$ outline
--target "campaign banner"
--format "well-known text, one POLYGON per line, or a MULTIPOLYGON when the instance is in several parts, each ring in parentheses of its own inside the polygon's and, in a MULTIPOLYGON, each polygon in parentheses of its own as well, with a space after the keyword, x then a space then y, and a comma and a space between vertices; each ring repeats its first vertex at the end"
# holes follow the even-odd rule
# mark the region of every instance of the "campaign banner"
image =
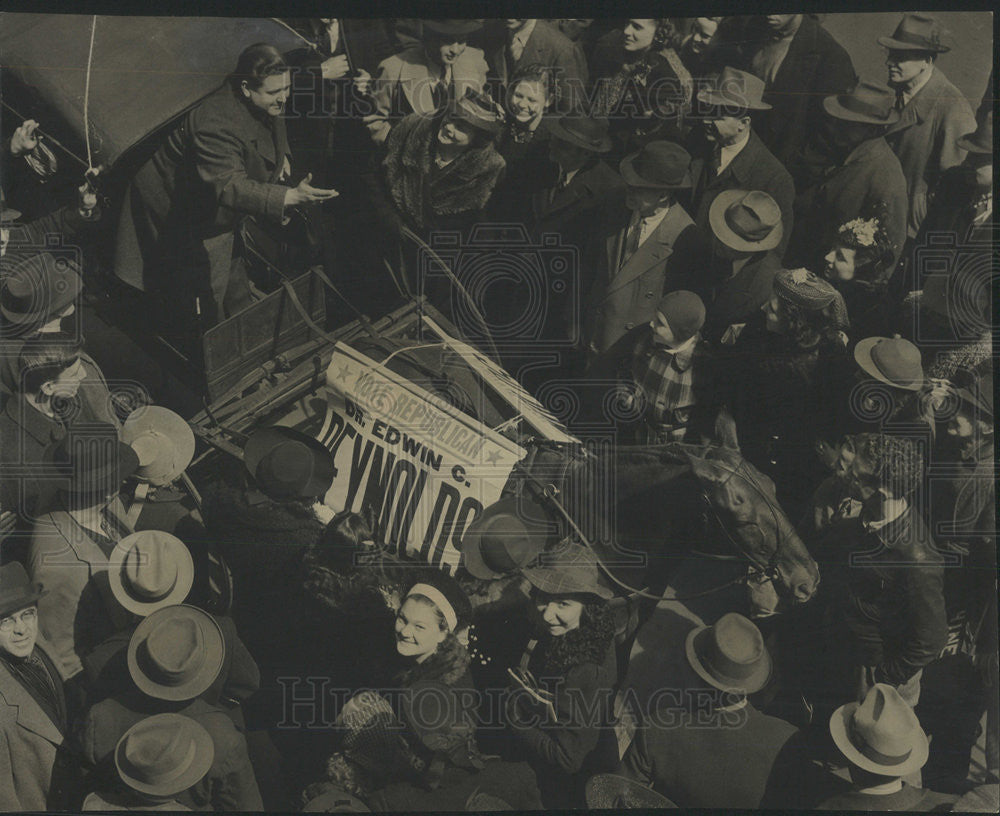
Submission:
POLYGON ((337 510, 348 509, 357 512, 371 506, 384 541, 401 553, 425 561, 453 573, 459 562, 462 538, 470 523, 489 505, 498 500, 514 466, 527 452, 515 443, 389 369, 341 342, 337 343, 326 375, 327 415, 319 439, 334 453, 335 477, 324 503, 337 510))

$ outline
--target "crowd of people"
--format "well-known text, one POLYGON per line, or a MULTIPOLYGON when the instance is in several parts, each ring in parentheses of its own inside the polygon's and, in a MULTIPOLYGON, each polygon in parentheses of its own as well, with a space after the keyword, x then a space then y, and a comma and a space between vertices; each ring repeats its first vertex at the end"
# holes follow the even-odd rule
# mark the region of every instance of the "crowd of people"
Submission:
POLYGON ((37 120, 20 121, 2 142, 0 409, 0 795, 0 810, 491 810, 583 807, 802 808, 881 810, 988 809, 1000 783, 991 283, 996 257, 992 226, 993 82, 972 104, 947 78, 949 38, 934 15, 915 11, 869 43, 885 51, 885 76, 858 76, 848 53, 814 14, 782 14, 684 19, 286 20, 304 46, 286 55, 267 43, 247 44, 226 83, 158 135, 112 202, 99 198, 90 171, 72 201, 41 203, 56 161, 37 120), (657 703, 625 704, 630 645, 655 605, 626 596, 572 530, 553 548, 510 506, 489 508, 467 528, 456 574, 402 559, 371 515, 322 504, 338 473, 329 449, 291 427, 255 428, 206 479, 191 479, 196 438, 179 414, 155 404, 133 409, 113 393, 79 326, 88 293, 123 303, 137 324, 179 349, 258 299, 269 284, 246 258, 246 225, 275 237, 305 219, 318 259, 351 309, 329 303, 329 325, 388 310, 419 293, 475 337, 489 329, 503 365, 530 390, 559 379, 578 391, 580 427, 612 428, 619 446, 710 445, 733 447, 764 476, 822 573, 818 592, 788 628, 739 608, 687 629, 657 703), (449 234, 463 247, 486 225, 517 257, 536 252, 539 282, 501 264, 490 286, 474 286, 475 263, 430 275, 421 251, 449 234), (985 721, 985 769, 971 766, 985 721), (466 327, 455 304, 470 301, 478 317, 466 327))

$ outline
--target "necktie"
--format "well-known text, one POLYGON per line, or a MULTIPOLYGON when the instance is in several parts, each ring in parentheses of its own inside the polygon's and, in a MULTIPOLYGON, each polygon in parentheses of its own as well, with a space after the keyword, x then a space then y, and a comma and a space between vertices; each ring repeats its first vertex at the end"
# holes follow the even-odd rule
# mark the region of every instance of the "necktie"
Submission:
POLYGON ((567 185, 567 175, 564 171, 560 171, 559 177, 555 185, 550 189, 549 198, 549 203, 551 204, 557 196, 567 185))
POLYGON ((712 176, 714 178, 718 176, 721 172, 721 147, 716 147, 713 152, 711 160, 712 176))
POLYGON ((510 64, 512 68, 515 66, 522 56, 524 48, 524 43, 521 42, 520 38, 515 36, 510 42, 508 48, 508 55, 510 64))
POLYGON ((642 223, 642 218, 635 217, 632 224, 629 228, 625 238, 621 264, 620 267, 624 267, 637 250, 639 245, 642 223))
POLYGON ((906 102, 905 101, 904 92, 901 88, 896 90, 895 109, 896 111, 901 112, 905 106, 906 102))
POLYGON ((451 94, 452 69, 450 65, 445 66, 444 75, 438 81, 434 87, 433 92, 433 96, 435 108, 439 110, 449 101, 451 94))

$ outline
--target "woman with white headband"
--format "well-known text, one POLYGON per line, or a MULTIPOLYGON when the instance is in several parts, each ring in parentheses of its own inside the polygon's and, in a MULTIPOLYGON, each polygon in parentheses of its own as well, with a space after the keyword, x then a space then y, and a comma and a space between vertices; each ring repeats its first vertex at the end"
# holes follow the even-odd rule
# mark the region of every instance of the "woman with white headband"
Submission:
MULTIPOLYGON (((403 664, 391 689, 383 689, 381 695, 366 691, 348 701, 338 720, 346 729, 340 752, 327 762, 327 777, 331 783, 364 801, 374 811, 460 811, 476 791, 496 796, 515 809, 535 810, 542 806, 534 774, 526 762, 505 762, 482 755, 476 741, 480 700, 469 672, 470 656, 466 645, 472 614, 470 601, 458 583, 444 572, 421 568, 403 589, 395 624, 395 646, 403 664)), ((306 793, 314 797, 323 788, 314 784, 306 793)))

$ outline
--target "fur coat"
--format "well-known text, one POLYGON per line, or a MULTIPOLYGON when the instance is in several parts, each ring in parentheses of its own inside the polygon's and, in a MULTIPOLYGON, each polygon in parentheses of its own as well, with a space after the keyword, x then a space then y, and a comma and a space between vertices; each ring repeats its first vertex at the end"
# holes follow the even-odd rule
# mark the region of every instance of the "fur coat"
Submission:
POLYGON ((441 217, 474 213, 484 208, 506 164, 492 144, 479 149, 469 149, 444 168, 438 170, 433 161, 434 142, 441 119, 412 114, 403 119, 391 132, 387 144, 387 155, 383 163, 387 185, 392 200, 405 222, 422 229, 436 226, 441 217))

